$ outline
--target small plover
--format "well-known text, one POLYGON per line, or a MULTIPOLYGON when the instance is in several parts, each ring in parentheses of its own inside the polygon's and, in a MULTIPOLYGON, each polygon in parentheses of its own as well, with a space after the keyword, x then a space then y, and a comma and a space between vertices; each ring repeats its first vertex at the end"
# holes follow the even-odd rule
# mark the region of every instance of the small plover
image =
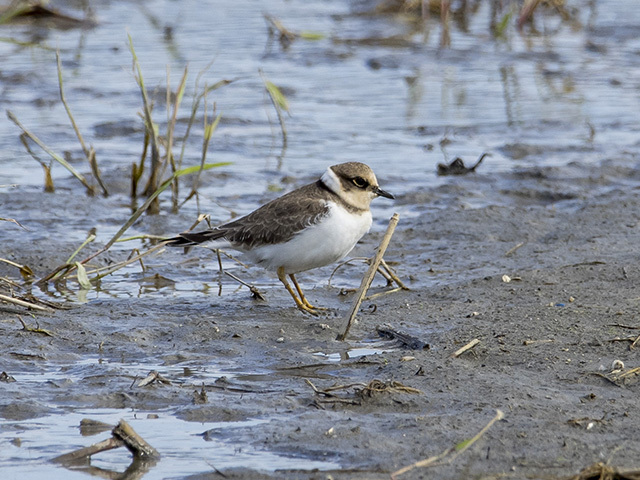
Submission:
POLYGON ((394 200, 393 195, 379 188, 375 174, 369 166, 356 162, 348 162, 329 167, 318 181, 298 188, 266 204, 245 216, 212 229, 191 233, 183 233, 167 240, 169 246, 190 246, 202 244, 208 248, 217 249, 231 248, 243 252, 245 257, 266 269, 275 270, 279 279, 302 311, 315 314, 318 309, 309 303, 296 279, 294 274, 330 264, 346 256, 372 225, 371 201, 380 195, 394 200), (287 280, 287 274, 293 283, 295 292, 287 280))

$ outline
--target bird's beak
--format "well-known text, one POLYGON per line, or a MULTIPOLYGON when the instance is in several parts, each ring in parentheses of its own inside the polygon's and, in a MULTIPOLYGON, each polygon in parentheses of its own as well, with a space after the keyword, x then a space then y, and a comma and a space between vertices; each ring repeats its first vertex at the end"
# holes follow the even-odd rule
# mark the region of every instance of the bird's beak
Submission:
POLYGON ((392 194, 386 191, 381 189, 378 187, 374 187, 373 191, 376 195, 385 197, 391 199, 395 199, 395 196, 392 194))

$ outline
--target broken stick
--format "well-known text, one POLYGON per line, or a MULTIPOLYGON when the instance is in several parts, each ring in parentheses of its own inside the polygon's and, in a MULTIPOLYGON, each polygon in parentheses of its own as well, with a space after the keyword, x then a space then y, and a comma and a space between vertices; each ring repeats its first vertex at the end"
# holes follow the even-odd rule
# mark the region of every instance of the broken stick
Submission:
POLYGON ((113 437, 107 439, 89 446, 58 456, 53 459, 54 462, 67 464, 79 462, 87 460, 91 455, 120 447, 124 445, 124 441, 113 437))
POLYGON ((129 424, 121 419, 117 426, 113 429, 112 434, 115 438, 122 440, 127 449, 136 457, 140 457, 159 458, 159 453, 132 429, 129 424))
POLYGON ((458 357, 467 351, 471 349, 481 342, 480 341, 480 340, 476 338, 471 341, 462 347, 452 354, 452 357, 456 358, 458 357))
POLYGON ((158 452, 135 432, 129 424, 125 420, 121 420, 112 430, 112 437, 89 446, 59 456, 53 459, 54 462, 65 464, 83 462, 89 460, 92 455, 109 450, 124 446, 132 453, 135 459, 157 460, 160 456, 158 452))

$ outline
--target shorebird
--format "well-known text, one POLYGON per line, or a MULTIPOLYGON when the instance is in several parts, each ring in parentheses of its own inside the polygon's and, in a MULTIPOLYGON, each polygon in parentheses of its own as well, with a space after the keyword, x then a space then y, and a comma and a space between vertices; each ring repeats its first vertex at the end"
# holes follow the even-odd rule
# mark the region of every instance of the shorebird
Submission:
POLYGON ((188 246, 199 245, 214 249, 231 248, 240 251, 251 261, 267 269, 276 271, 278 277, 300 310, 316 315, 318 308, 308 302, 294 274, 330 264, 346 256, 372 225, 371 201, 379 196, 395 199, 393 195, 380 188, 372 168, 356 161, 330 166, 317 181, 294 190, 266 204, 245 216, 212 229, 191 233, 183 233, 167 240, 169 246, 188 246), (295 290, 289 284, 287 276, 291 279, 295 290))

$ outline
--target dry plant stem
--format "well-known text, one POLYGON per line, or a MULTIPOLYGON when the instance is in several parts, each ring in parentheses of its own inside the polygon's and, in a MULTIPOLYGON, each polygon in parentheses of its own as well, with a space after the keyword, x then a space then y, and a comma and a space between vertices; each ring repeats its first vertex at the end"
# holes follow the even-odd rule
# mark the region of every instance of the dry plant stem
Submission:
POLYGON ((16 220, 12 218, 6 218, 0 217, 0 221, 5 221, 13 223, 17 225, 25 230, 29 230, 21 224, 16 220))
MULTIPOLYGON (((143 102, 145 128, 149 135, 151 150, 151 170, 144 194, 148 196, 157 190, 159 182, 160 176, 161 163, 158 145, 158 137, 156 129, 151 116, 151 104, 149 100, 141 69, 133 44, 131 35, 129 33, 128 38, 130 51, 132 55, 135 78, 140 88, 143 102)), ((154 201, 150 202, 149 207, 150 213, 159 213, 159 204, 154 197, 154 201)))
POLYGON ((139 254, 129 258, 126 260, 110 266, 106 267, 99 268, 94 270, 87 271, 87 274, 99 273, 92 281, 100 279, 130 264, 140 261, 144 257, 161 249, 164 248, 164 244, 159 244, 139 254))
POLYGON ((397 287, 389 290, 382 291, 366 297, 363 299, 368 301, 371 300, 390 294, 398 292, 403 290, 403 288, 401 287, 397 287))
POLYGON ((410 290, 400 279, 391 268, 385 261, 383 258, 381 261, 381 265, 383 268, 387 273, 392 280, 403 290, 410 290))
MULTIPOLYGON (((204 101, 204 133, 200 166, 200 168, 195 176, 192 188, 190 192, 182 203, 181 206, 183 205, 194 196, 197 195, 197 190, 200 182, 200 178, 206 161, 206 157, 211 138, 219 123, 221 118, 221 114, 217 115, 213 122, 209 123, 207 117, 207 107, 206 90, 205 88, 204 101)), ((215 105, 214 105, 212 114, 215 115, 215 105)))
POLYGON ((225 274, 233 279, 242 285, 248 287, 251 293, 254 297, 264 301, 266 300, 263 294, 254 286, 245 282, 238 277, 234 275, 227 271, 224 271, 224 275, 225 274))
POLYGON ((26 268, 30 268, 23 265, 21 265, 12 261, 8 260, 9 259, 0 258, 0 262, 2 262, 17 268, 21 270, 26 268))
POLYGON ((282 109, 276 100, 273 91, 268 87, 272 85, 266 78, 261 69, 259 72, 264 84, 268 94, 269 98, 272 103, 277 114, 281 129, 283 142, 282 149, 283 153, 286 150, 288 142, 287 133, 286 127, 284 122, 284 118, 282 114, 282 109))
POLYGON ((390 220, 384 236, 381 241, 376 254, 373 259, 368 270, 363 278, 354 303, 345 325, 343 333, 337 335, 337 340, 344 341, 351 327, 353 321, 363 300, 366 293, 372 282, 379 265, 389 244, 399 220, 399 215, 395 212, 390 220))
POLYGON ((107 188, 102 179, 101 174, 99 170, 96 158, 95 149, 92 147, 90 147, 89 157, 88 160, 93 174, 102 190, 105 197, 109 195, 107 188))
POLYGON ((4 301, 10 303, 36 310, 48 312, 53 312, 54 310, 50 308, 41 306, 15 298, 0 294, 0 301, 4 301))
POLYGON ((221 273, 225 270, 223 268, 221 256, 220 249, 216 249, 215 251, 218 263, 219 271, 219 273, 221 273))
POLYGON ((517 28, 521 30, 524 25, 531 17, 541 0, 525 0, 522 5, 519 15, 517 23, 517 28))
POLYGON ((28 153, 42 166, 44 173, 44 192, 51 193, 55 192, 55 187, 52 178, 51 172, 52 160, 48 165, 39 158, 31 149, 27 140, 28 136, 24 131, 19 137, 23 145, 28 153))
POLYGON ((333 278, 339 269, 345 265, 349 264, 355 261, 361 261, 368 262, 370 258, 364 257, 354 257, 349 259, 338 264, 333 270, 328 280, 328 286, 332 286, 331 282, 333 278))
POLYGON ((95 154, 93 147, 88 148, 72 114, 66 99, 64 91, 62 69, 59 49, 56 53, 57 68, 59 87, 59 92, 61 100, 84 153, 87 160, 91 167, 93 174, 101 188, 105 196, 107 196, 108 192, 103 182, 99 171, 95 154))
MULTIPOLYGON (((200 167, 188 167, 174 173, 171 177, 162 184, 158 188, 136 211, 112 238, 100 249, 88 257, 78 263, 85 264, 94 258, 108 250, 137 220, 147 209, 152 202, 169 186, 174 179, 183 175, 194 173, 200 167)), ((68 275, 76 269, 76 265, 63 265, 58 267, 52 272, 36 283, 43 283, 48 281, 63 270, 67 270, 63 275, 68 275)), ((221 162, 219 163, 205 165, 205 169, 227 165, 228 163, 221 162)))
POLYGON ((440 42, 440 47, 444 48, 450 46, 451 41, 450 34, 450 24, 449 20, 450 16, 450 0, 441 0, 441 5, 440 9, 441 13, 441 24, 442 26, 440 42))
MULTIPOLYGON (((183 98, 185 90, 188 71, 188 66, 186 66, 177 89, 172 113, 169 107, 171 104, 170 99, 169 76, 169 67, 167 67, 167 114, 168 118, 167 129, 167 142, 166 153, 168 162, 171 167, 171 172, 174 173, 178 170, 173 153, 173 142, 175 130, 175 126, 177 122, 177 114, 183 98)), ((177 213, 178 209, 179 183, 177 179, 172 183, 172 206, 174 213, 177 213)))
POLYGON ((75 177, 84 185, 87 190, 87 193, 92 196, 94 193, 94 187, 89 184, 85 177, 69 164, 65 159, 58 155, 45 145, 41 140, 28 130, 21 123, 11 111, 7 110, 7 117, 17 125, 27 136, 56 161, 62 165, 75 177))
POLYGON ((30 327, 26 325, 26 324, 20 315, 17 315, 17 317, 22 326, 24 331, 35 333, 39 333, 47 336, 52 337, 54 336, 51 332, 45 329, 41 329, 39 326, 37 322, 36 323, 36 328, 30 327))
POLYGON ((511 255, 517 251, 520 248, 525 245, 525 242, 521 242, 519 243, 510 249, 506 252, 505 252, 504 256, 507 257, 511 255))
POLYGON ((325 389, 318 389, 309 379, 305 379, 305 382, 312 388, 315 393, 327 396, 334 396, 331 392, 341 390, 343 390, 355 387, 366 388, 367 385, 363 383, 357 383, 346 385, 341 385, 329 387, 325 389))
POLYGON ((474 339, 462 347, 452 354, 453 359, 458 357, 464 353, 470 350, 478 344, 480 343, 480 339, 474 339))
POLYGON ((440 454, 404 467, 396 471, 391 474, 391 479, 396 480, 399 476, 416 468, 436 466, 446 464, 451 464, 460 455, 475 443, 479 439, 498 421, 504 418, 504 414, 501 410, 497 410, 495 416, 472 438, 446 450, 440 454), (455 453, 445 462, 440 462, 445 458, 455 451, 455 453))
POLYGON ((58 51, 57 49, 56 54, 57 69, 59 86, 59 92, 61 100, 69 118, 73 128, 79 141, 83 151, 88 160, 90 152, 85 143, 82 135, 74 119, 67 102, 64 92, 62 70, 60 55, 59 49, 58 51))
POLYGON ((393 280, 392 278, 383 267, 381 263, 377 270, 377 273, 381 275, 386 281, 387 282, 387 286, 389 286, 393 284, 393 280))
POLYGON ((194 94, 191 107, 191 112, 187 126, 182 143, 180 155, 177 163, 177 167, 181 168, 185 152, 186 146, 186 142, 189 137, 191 129, 194 123, 197 112, 202 96, 197 93, 199 87, 199 83, 201 78, 204 74, 210 67, 213 62, 210 62, 202 71, 198 73, 195 83, 194 94))
POLYGON ((7 284, 12 288, 20 288, 21 286, 21 285, 17 283, 6 277, 0 277, 0 282, 3 282, 7 284))
POLYGON ((59 266, 47 275, 36 282, 37 286, 38 285, 46 283, 54 278, 58 276, 62 277, 66 274, 72 271, 77 268, 75 265, 65 264, 59 266))
POLYGON ((227 258, 235 262, 241 266, 246 269, 250 268, 249 267, 248 265, 242 262, 238 259, 234 257, 234 256, 223 250, 219 250, 221 254, 225 255, 227 258))
MULTIPOLYGON (((143 387, 155 382, 163 384, 171 384, 171 381, 167 379, 161 375, 156 371, 151 371, 146 377, 138 382, 135 386, 139 387, 143 387)), ((132 387, 135 383, 135 380, 132 385, 132 387)))

